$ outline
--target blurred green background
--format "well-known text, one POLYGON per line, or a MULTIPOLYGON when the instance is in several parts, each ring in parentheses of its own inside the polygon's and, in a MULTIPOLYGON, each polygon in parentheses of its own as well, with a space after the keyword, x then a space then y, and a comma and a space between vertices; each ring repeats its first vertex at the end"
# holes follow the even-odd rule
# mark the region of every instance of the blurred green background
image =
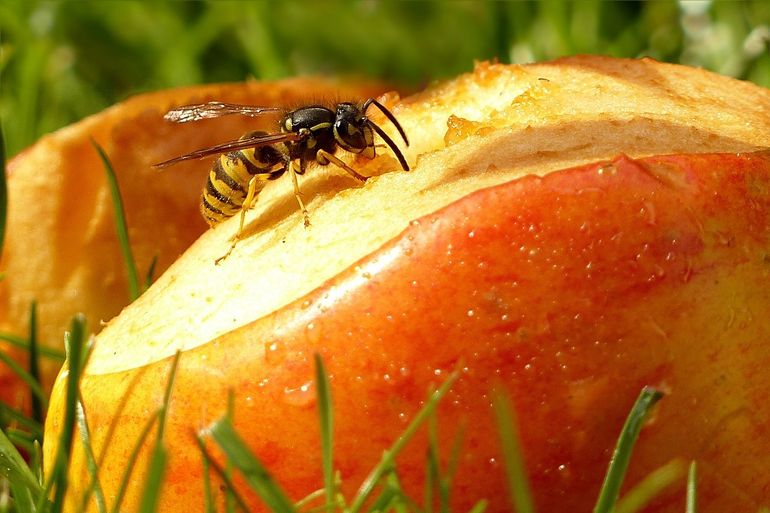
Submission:
POLYGON ((770 86, 770 1, 581 1, 499 2, 432 0, 402 2, 369 0, 163 2, 159 1, 61 1, 1 0, 0 5, 0 113, 10 156, 35 141, 39 136, 99 110, 136 92, 204 82, 237 81, 250 77, 270 79, 303 73, 346 74, 378 78, 412 88, 472 69, 474 60, 492 59, 520 63, 578 53, 598 53, 625 57, 651 56, 661 60, 691 64, 770 86))

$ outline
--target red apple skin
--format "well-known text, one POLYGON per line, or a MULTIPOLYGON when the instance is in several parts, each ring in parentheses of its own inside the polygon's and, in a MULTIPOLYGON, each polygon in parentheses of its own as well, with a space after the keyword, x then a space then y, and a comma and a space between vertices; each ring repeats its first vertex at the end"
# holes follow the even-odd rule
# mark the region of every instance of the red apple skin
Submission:
MULTIPOLYGON (((215 341, 182 354, 169 412, 166 439, 170 456, 162 511, 189 511, 202 503, 202 463, 191 435, 225 414, 228 390, 235 392, 235 426, 294 500, 321 487, 319 438, 312 354, 321 353, 330 374, 335 408, 335 463, 350 495, 416 413, 429 391, 458 368, 462 375, 440 407, 438 421, 444 456, 458 432, 463 432, 463 450, 452 492, 453 511, 467 511, 477 499, 487 498, 490 512, 510 511, 490 397, 492 386, 501 385, 515 406, 537 512, 592 510, 611 452, 629 409, 643 386, 652 385, 667 393, 639 439, 627 479, 630 484, 674 458, 699 461, 699 512, 753 512, 770 501, 770 409, 766 406, 770 384, 770 159, 767 154, 657 156, 636 161, 622 155, 613 161, 521 179, 474 193, 412 224, 402 234, 308 296, 215 341)), ((128 455, 148 415, 161 404, 170 361, 166 360, 145 367, 111 375, 86 375, 81 385, 90 425, 117 425, 100 478, 108 498, 115 491, 128 455), (132 393, 122 408, 115 406, 121 393, 132 393)), ((423 432, 398 460, 401 479, 417 498, 422 497, 426 439, 423 432)), ((683 511, 684 482, 665 493, 650 512, 683 511)), ((123 510, 135 512, 142 485, 134 480, 123 510)), ((106 427, 92 434, 97 453, 104 444, 106 427)), ((244 487, 241 491, 251 507, 260 510, 259 500, 244 487)), ((80 451, 76 449, 73 468, 85 468, 80 451)), ((59 430, 56 418, 46 426, 50 434, 59 430)), ((75 492, 83 478, 71 477, 75 492)))

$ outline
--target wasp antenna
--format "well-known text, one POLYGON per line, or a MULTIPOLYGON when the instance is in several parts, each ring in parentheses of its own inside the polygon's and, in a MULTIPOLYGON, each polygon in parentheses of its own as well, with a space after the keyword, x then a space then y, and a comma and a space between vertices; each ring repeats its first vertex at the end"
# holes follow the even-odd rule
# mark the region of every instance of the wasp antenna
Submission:
POLYGON ((367 119, 367 124, 381 137, 394 153, 398 159, 404 171, 409 171, 410 169, 406 160, 402 152, 394 142, 378 125, 371 121, 367 119))
POLYGON ((370 105, 375 105, 391 122, 395 126, 405 142, 406 146, 409 146, 409 142, 404 130, 394 115, 383 105, 379 102, 373 98, 367 99, 362 106, 362 110, 364 114, 370 105))

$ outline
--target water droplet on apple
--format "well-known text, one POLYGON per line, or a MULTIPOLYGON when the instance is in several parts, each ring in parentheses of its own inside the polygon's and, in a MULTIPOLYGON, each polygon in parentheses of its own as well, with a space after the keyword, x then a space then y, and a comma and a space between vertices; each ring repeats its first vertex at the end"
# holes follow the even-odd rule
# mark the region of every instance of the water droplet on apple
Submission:
POLYGON ((276 365, 281 363, 285 358, 285 347, 282 343, 275 341, 266 343, 264 349, 265 353, 264 353, 266 362, 270 365, 276 365))
POLYGON ((600 166, 597 170, 597 174, 602 175, 606 175, 611 176, 616 174, 617 172, 617 168, 612 164, 607 164, 600 166))
POLYGON ((293 406, 306 407, 314 404, 316 399, 314 382, 311 380, 294 387, 284 387, 284 402, 293 406))

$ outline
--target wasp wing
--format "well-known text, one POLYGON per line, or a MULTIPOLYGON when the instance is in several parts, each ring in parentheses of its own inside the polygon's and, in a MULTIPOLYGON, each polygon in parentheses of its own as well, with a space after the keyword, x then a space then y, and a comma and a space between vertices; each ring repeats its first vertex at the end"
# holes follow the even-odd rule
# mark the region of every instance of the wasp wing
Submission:
POLYGON ((222 116, 236 114, 254 117, 261 115, 268 112, 277 112, 284 109, 273 107, 266 107, 218 102, 217 101, 199 104, 193 104, 180 107, 171 110, 165 114, 164 119, 172 122, 181 123, 219 117, 222 116))
POLYGON ((255 148, 283 142, 293 142, 302 139, 302 136, 293 132, 286 133, 253 135, 248 137, 228 142, 202 149, 152 165, 156 168, 164 168, 186 160, 199 159, 208 156, 220 154, 251 148, 255 148))

